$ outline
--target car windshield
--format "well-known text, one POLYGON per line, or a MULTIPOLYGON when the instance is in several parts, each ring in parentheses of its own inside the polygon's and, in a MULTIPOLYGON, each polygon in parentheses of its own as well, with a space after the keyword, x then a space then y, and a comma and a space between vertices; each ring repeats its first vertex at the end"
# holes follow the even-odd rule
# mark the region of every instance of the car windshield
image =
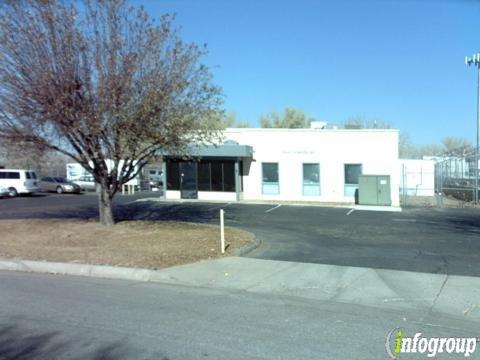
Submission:
POLYGON ((61 183, 65 183, 67 182, 64 178, 60 177, 54 177, 55 182, 61 183))

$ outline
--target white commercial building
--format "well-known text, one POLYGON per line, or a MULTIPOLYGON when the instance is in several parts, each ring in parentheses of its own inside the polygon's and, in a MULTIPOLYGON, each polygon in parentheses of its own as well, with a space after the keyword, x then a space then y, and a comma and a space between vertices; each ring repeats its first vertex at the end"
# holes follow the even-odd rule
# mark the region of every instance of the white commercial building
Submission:
POLYGON ((166 185, 166 199, 188 199, 233 201, 238 200, 308 201, 332 203, 354 203, 358 194, 359 181, 360 175, 377 175, 382 176, 381 184, 388 189, 383 205, 399 206, 398 130, 384 129, 283 129, 233 128, 224 132, 225 143, 217 146, 200 146, 192 148, 192 154, 197 158, 188 160, 177 159, 173 156, 165 157, 166 185))

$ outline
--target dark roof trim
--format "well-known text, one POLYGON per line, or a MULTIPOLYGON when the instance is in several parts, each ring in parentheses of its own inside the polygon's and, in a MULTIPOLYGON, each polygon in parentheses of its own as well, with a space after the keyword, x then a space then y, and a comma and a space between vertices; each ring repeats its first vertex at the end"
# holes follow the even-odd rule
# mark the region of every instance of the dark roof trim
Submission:
MULTIPOLYGON (((248 145, 229 144, 215 145, 198 145, 190 146, 186 154, 182 154, 183 156, 204 157, 217 157, 249 158, 253 157, 253 147, 248 145)), ((168 157, 173 157, 178 154, 163 154, 168 157)))

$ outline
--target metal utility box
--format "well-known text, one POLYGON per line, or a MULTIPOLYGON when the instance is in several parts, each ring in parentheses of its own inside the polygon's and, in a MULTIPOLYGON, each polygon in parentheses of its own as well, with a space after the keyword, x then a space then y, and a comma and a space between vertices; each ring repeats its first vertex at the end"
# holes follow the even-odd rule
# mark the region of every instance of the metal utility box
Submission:
POLYGON ((374 205, 391 206, 391 198, 390 175, 359 175, 359 186, 358 203, 361 205, 374 205))

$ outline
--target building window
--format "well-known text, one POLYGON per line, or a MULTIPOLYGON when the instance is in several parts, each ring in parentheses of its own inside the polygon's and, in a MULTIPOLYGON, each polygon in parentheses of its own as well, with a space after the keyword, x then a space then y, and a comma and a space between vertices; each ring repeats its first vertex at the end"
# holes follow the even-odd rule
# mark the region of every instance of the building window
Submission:
POLYGON ((210 163, 205 162, 201 162, 199 163, 198 164, 198 190, 201 191, 210 191, 211 189, 211 176, 210 169, 211 171, 210 163))
POLYGON ((243 161, 239 162, 239 172, 238 176, 240 183, 240 191, 243 192, 243 161))
POLYGON ((319 164, 303 164, 303 196, 320 196, 320 168, 319 164))
POLYGON ((274 195, 279 194, 279 180, 278 167, 278 163, 262 163, 262 193, 268 195, 274 195))
POLYGON ((214 191, 223 191, 223 167, 221 162, 212 162, 211 165, 211 183, 212 185, 211 190, 214 191))
POLYGON ((234 192, 236 191, 235 184, 235 163, 233 162, 224 162, 223 165, 223 171, 224 187, 224 191, 229 192, 234 192))
POLYGON ((358 189, 359 177, 362 173, 362 164, 344 164, 344 177, 345 175, 344 184, 344 195, 348 197, 354 197, 356 192, 358 189))
MULTIPOLYGON (((232 192, 236 192, 235 177, 235 161, 229 160, 202 160, 197 163, 197 171, 196 178, 198 191, 209 191, 232 192)), ((167 162, 167 190, 180 190, 180 161, 171 160, 167 162)))
POLYGON ((179 162, 176 162, 168 161, 166 165, 167 177, 167 190, 180 190, 180 179, 179 166, 179 162))

